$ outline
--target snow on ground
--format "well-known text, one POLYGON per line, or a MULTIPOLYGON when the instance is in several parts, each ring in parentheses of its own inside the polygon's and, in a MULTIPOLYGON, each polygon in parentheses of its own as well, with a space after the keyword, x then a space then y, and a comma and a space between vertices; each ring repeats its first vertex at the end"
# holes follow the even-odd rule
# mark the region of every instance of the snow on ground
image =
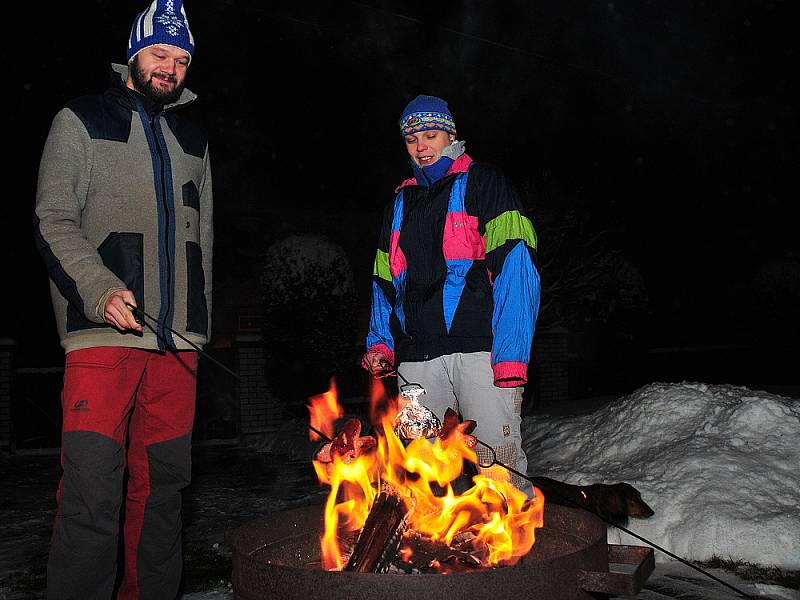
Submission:
MULTIPOLYGON (((628 529, 685 559, 706 560, 716 557, 793 570, 800 570, 800 401, 740 387, 685 382, 680 384, 651 384, 587 414, 567 416, 538 416, 523 423, 523 438, 531 475, 549 476, 570 483, 627 482, 635 486, 655 512, 654 518, 631 521, 628 529)), ((638 540, 612 527, 609 531, 609 543, 642 544, 638 540)), ((666 554, 655 552, 656 561, 671 561, 666 554)))
MULTIPOLYGON (((656 563, 656 568, 634 600, 660 600, 675 599, 698 600, 740 600, 744 597, 737 593, 678 561, 656 563)), ((720 569, 705 569, 711 574, 754 598, 776 600, 799 600, 800 592, 776 585, 748 582, 727 571, 720 569)))

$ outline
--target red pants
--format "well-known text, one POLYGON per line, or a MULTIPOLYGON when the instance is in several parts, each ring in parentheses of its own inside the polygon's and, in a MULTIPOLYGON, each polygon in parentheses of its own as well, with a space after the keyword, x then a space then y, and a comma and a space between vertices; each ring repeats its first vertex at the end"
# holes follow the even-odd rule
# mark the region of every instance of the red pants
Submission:
POLYGON ((107 600, 112 596, 116 575, 120 514, 126 464, 128 475, 123 532, 124 548, 124 574, 117 598, 170 600, 177 594, 181 575, 181 490, 189 484, 191 475, 191 434, 195 405, 197 354, 193 352, 166 353, 128 348, 102 347, 74 351, 67 354, 62 395, 63 426, 62 445, 62 476, 57 495, 58 506, 48 564, 48 599, 107 600))

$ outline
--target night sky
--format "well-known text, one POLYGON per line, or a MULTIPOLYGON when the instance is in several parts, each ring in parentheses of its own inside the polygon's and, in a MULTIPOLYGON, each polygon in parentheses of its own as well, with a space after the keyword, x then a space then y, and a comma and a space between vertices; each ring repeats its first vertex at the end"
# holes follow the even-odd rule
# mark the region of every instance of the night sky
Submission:
MULTIPOLYGON (((282 234, 306 231, 327 234, 346 250, 356 272, 360 296, 367 296, 378 220, 384 204, 409 171, 396 122, 404 105, 420 92, 446 97, 471 156, 501 166, 514 180, 539 232, 545 325, 566 325, 585 342, 572 351, 606 358, 602 365, 669 348, 722 348, 716 362, 705 353, 693 372, 649 371, 646 377, 718 379, 730 383, 794 383, 800 325, 800 254, 793 200, 798 155, 797 36, 788 1, 761 2, 531 1, 416 2, 382 1, 313 3, 300 0, 285 4, 235 0, 187 1, 185 6, 198 45, 186 85, 200 96, 193 110, 209 129, 214 174, 217 238, 215 294, 224 294, 257 269, 257 254, 282 234), (620 273, 628 273, 628 285, 619 284, 620 273), (723 354, 739 348, 735 361, 723 354)), ((110 62, 123 62, 130 24, 147 2, 91 1, 50 5, 27 3, 1 53, 7 80, 6 143, 13 159, 5 167, 7 220, 3 244, 5 278, 0 335, 20 342, 20 363, 39 367, 61 361, 44 271, 34 247, 31 228, 38 161, 53 115, 69 98, 105 89, 110 62)))

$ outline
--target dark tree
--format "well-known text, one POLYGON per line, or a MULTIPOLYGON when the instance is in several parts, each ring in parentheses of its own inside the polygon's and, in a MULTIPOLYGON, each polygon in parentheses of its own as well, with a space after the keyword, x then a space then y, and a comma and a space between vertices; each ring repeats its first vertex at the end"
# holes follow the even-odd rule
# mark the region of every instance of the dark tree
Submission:
POLYGON ((292 404, 305 401, 309 396, 326 391, 331 379, 350 369, 356 350, 353 339, 357 316, 356 298, 351 267, 343 249, 322 235, 292 235, 272 245, 264 254, 261 284, 264 320, 262 328, 266 358, 266 377, 272 388, 286 402, 292 404))

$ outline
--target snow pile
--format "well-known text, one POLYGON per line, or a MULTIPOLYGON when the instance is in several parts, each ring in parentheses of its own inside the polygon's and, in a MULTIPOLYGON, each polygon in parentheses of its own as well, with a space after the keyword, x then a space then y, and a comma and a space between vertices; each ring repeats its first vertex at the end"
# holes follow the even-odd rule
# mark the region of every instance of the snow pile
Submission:
MULTIPOLYGON (((573 484, 628 482, 636 487, 656 514, 648 520, 631 520, 628 529, 687 560, 707 560, 716 557, 800 570, 800 401, 729 385, 682 384, 651 384, 585 415, 564 417, 534 416, 523 423, 524 447, 529 461, 528 474, 553 477, 573 484)), ((608 543, 643 545, 640 541, 611 526, 608 543)), ((655 552, 657 561, 670 560, 664 553, 655 552)))

